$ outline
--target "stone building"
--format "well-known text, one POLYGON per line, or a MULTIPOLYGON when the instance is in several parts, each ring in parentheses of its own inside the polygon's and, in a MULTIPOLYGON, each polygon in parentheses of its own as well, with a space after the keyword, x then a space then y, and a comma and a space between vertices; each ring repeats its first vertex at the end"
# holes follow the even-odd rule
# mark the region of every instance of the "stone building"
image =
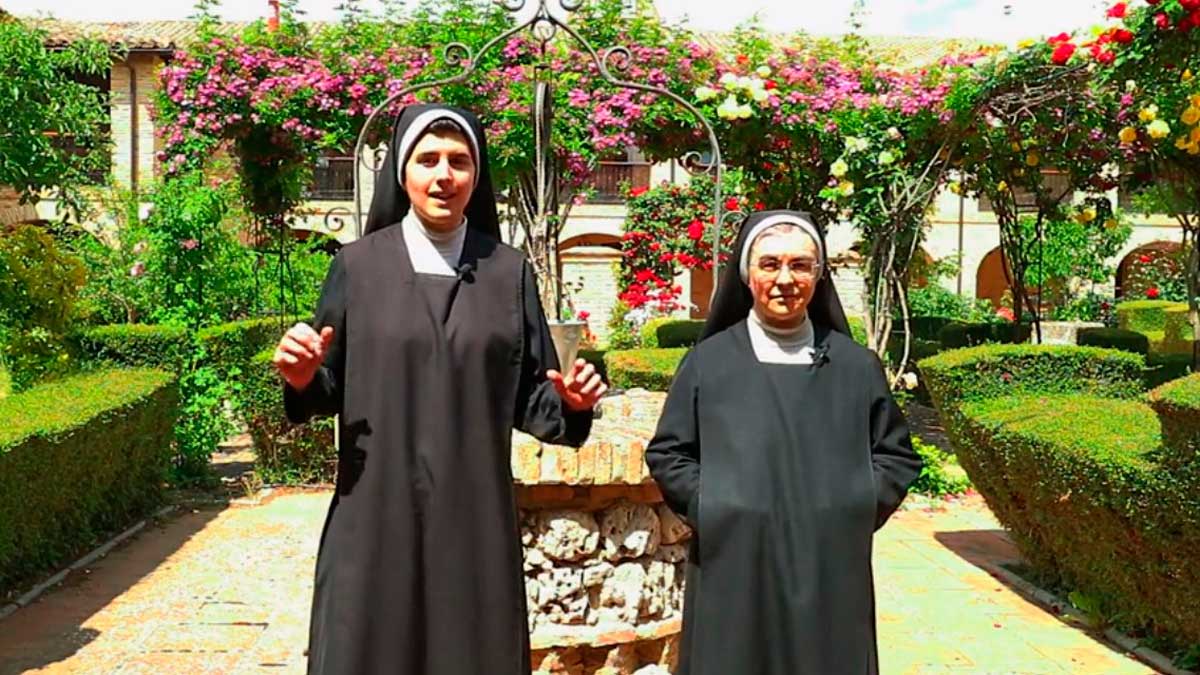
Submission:
MULTIPOLYGON (((93 82, 112 96, 110 132, 112 137, 111 166, 114 179, 125 188, 145 185, 159 173, 155 155, 161 144, 155 135, 150 98, 158 86, 157 70, 179 49, 195 38, 195 23, 190 21, 103 23, 33 20, 48 30, 48 44, 56 47, 86 34, 123 47, 124 56, 115 60, 107 75, 93 82)), ((687 181, 686 172, 674 164, 648 164, 635 149, 628 150, 624 160, 601 163, 594 179, 595 198, 574 208, 559 240, 564 279, 574 293, 576 308, 590 313, 590 327, 601 339, 618 292, 614 268, 618 260, 625 210, 618 186, 625 182, 634 186, 687 181)), ((998 251, 998 227, 987 205, 946 192, 937 197, 923 254, 934 260, 949 258, 961 261, 959 276, 940 282, 964 296, 998 300, 1007 288, 998 251)), ((329 155, 315 159, 314 176, 297 228, 327 232, 345 244, 356 237, 352 220, 354 159, 345 156, 329 155)), ((1171 219, 1161 216, 1135 216, 1135 231, 1127 244, 1111 262, 1118 274, 1100 290, 1120 292, 1122 274, 1142 251, 1179 247, 1180 230, 1171 219)), ((836 282, 849 312, 862 313, 863 282, 856 265, 855 234, 849 224, 837 224, 829 232, 830 255, 839 261, 836 282)), ((920 63, 961 44, 931 38, 871 38, 877 47, 908 63, 920 63)), ((35 205, 17 206, 11 192, 0 191, 0 224, 54 217, 56 203, 47 199, 35 205)), ((677 279, 694 308, 680 315, 703 316, 713 280, 709 274, 695 273, 677 279)), ((718 50, 730 39, 721 33, 699 36, 718 50)), ((363 198, 364 208, 370 199, 369 186, 363 198)))

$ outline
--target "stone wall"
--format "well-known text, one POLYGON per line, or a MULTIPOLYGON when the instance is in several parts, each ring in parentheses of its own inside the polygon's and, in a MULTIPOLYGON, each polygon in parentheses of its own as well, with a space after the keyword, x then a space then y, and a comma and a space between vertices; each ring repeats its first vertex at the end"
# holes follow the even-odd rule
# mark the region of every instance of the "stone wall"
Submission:
POLYGON ((649 675, 668 672, 675 665, 682 613, 685 567, 691 531, 664 503, 645 467, 644 449, 665 395, 636 390, 602 402, 602 417, 595 422, 589 442, 579 449, 543 444, 522 433, 514 437, 513 472, 516 480, 534 666, 536 675, 649 675))

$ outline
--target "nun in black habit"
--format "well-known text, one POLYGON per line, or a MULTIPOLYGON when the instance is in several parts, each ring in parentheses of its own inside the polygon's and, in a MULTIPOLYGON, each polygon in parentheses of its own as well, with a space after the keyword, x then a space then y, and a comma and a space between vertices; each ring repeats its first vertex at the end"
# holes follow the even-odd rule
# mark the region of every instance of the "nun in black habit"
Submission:
POLYGON ((899 505, 922 463, 913 451, 904 417, 892 398, 881 366, 874 354, 852 340, 844 312, 828 275, 822 232, 803 212, 770 211, 752 214, 744 224, 716 294, 700 341, 679 366, 646 458, 668 505, 687 520, 695 531, 688 567, 679 675, 821 675, 878 673, 871 560, 873 535, 899 505))
POLYGON ((580 446, 590 431, 593 404, 605 391, 593 369, 580 361, 561 374, 529 263, 519 251, 501 243, 482 125, 468 111, 443 106, 415 105, 400 113, 377 184, 363 238, 345 247, 331 264, 312 326, 298 324, 282 339, 274 361, 285 379, 286 415, 296 423, 317 415, 339 414, 340 445, 336 486, 321 538, 310 627, 309 672, 336 675, 379 673, 406 675, 529 675, 530 663, 522 558, 510 465, 510 439, 514 426, 548 442, 580 446))

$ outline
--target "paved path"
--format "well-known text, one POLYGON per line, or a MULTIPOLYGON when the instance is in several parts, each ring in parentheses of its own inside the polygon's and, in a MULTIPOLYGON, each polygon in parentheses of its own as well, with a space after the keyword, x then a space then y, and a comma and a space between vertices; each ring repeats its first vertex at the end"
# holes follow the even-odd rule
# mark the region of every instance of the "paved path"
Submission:
MULTIPOLYGON (((0 672, 201 674, 206 673, 302 673, 315 549, 330 493, 283 493, 261 505, 190 510, 148 528, 89 569, 0 623, 0 672)), ((985 567, 1015 558, 1015 551, 977 496, 939 511, 911 510, 901 512, 877 537, 875 560, 881 663, 883 673, 1145 673, 1153 671, 1023 599, 987 572, 985 567)))

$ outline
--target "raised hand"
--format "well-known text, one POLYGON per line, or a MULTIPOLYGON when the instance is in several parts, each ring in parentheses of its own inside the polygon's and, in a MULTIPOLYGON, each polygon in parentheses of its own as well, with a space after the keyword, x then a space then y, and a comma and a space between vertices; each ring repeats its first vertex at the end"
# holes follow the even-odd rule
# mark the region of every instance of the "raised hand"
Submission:
POLYGON ((273 365, 288 384, 298 391, 304 390, 312 380, 323 361, 326 352, 334 337, 334 329, 328 326, 322 328, 319 334, 310 326, 304 323, 297 323, 285 333, 277 346, 272 359, 273 365))
POLYGON ((593 366, 583 359, 577 359, 569 373, 564 376, 561 372, 551 369, 546 372, 547 379, 552 382, 557 392, 569 409, 576 412, 592 409, 608 389, 593 366))

